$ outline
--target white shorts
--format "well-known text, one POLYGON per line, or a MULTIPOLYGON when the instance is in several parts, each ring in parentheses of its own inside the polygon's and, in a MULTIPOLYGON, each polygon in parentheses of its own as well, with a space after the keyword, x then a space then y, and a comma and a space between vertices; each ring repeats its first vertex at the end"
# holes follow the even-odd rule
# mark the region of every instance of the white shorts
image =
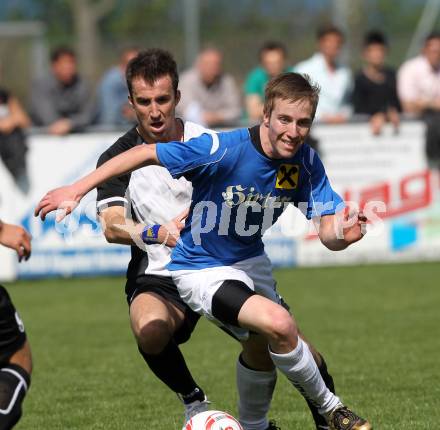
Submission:
POLYGON ((193 310, 218 325, 224 327, 240 340, 245 340, 249 338, 249 333, 247 329, 242 328, 228 324, 220 323, 212 314, 212 298, 224 281, 231 280, 236 280, 244 282, 247 286, 258 294, 263 296, 279 304, 285 306, 281 296, 277 293, 275 280, 273 279, 271 262, 265 253, 262 255, 241 261, 230 266, 224 266, 208 268, 196 270, 185 270, 171 271, 171 275, 182 299, 193 310))

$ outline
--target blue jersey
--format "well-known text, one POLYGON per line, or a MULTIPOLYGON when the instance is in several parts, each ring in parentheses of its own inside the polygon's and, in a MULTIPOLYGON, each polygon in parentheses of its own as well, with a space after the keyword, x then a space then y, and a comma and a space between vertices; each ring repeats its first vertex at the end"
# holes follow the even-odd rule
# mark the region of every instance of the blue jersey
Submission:
POLYGON ((309 219, 315 216, 333 214, 344 207, 341 197, 332 190, 321 161, 316 153, 307 145, 303 145, 291 159, 270 159, 262 151, 258 127, 214 134, 204 134, 187 142, 174 142, 156 145, 158 160, 176 178, 183 176, 194 184, 190 214, 181 233, 181 239, 173 251, 169 270, 185 270, 230 265, 242 260, 260 255, 264 252, 263 233, 275 223, 288 204, 295 204, 309 219))

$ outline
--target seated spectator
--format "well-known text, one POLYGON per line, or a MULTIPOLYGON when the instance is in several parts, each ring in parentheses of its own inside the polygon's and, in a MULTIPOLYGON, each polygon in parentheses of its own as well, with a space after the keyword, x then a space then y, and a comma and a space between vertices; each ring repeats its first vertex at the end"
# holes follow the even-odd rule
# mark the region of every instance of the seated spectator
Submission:
POLYGON ((378 135, 381 133, 383 126, 387 121, 391 122, 397 132, 399 125, 399 116, 400 104, 397 96, 396 79, 396 74, 394 70, 385 66, 385 61, 387 53, 387 43, 385 37, 382 33, 375 31, 371 31, 365 36, 363 52, 363 58, 366 64, 361 71, 356 75, 353 96, 353 105, 355 114, 366 114, 370 116, 370 127, 374 135, 378 135))
POLYGON ((98 87, 97 103, 98 111, 98 123, 108 125, 127 125, 135 122, 136 118, 133 110, 129 104, 128 99, 128 90, 125 77, 125 72, 128 62, 138 54, 138 48, 131 47, 123 50, 120 56, 119 63, 108 70, 104 75, 98 87))
POLYGON ((407 61, 402 65, 398 72, 398 92, 403 109, 406 113, 418 116, 424 120, 426 124, 426 152, 428 161, 431 167, 440 168, 440 32, 435 32, 427 36, 425 40, 421 55, 407 61))
POLYGON ((276 42, 268 41, 259 49, 259 59, 260 65, 252 70, 248 75, 245 81, 244 90, 245 98, 246 112, 248 119, 251 123, 256 123, 261 121, 263 117, 264 93, 267 82, 272 78, 284 72, 290 71, 286 68, 287 54, 286 48, 282 43, 276 42))
POLYGON ((10 93, 5 89, 0 87, 0 157, 16 183, 22 191, 27 192, 29 187, 28 178, 26 170, 26 154, 27 150, 26 137, 24 131, 30 124, 30 120, 27 114, 22 107, 17 98, 10 93))
POLYGON ((217 48, 206 48, 199 53, 195 65, 190 69, 182 73, 179 86, 181 94, 181 100, 177 107, 177 112, 183 119, 193 121, 209 127, 225 126, 236 124, 239 120, 241 113, 240 95, 236 84, 234 78, 230 75, 223 72, 223 55, 217 48))
POLYGON ((350 69, 339 62, 340 55, 344 42, 344 36, 341 30, 333 26, 329 26, 319 29, 317 34, 318 50, 312 57, 299 63, 294 67, 294 71, 300 73, 309 75, 313 81, 319 84, 321 88, 319 105, 316 114, 316 118, 322 122, 335 124, 347 121, 351 113, 351 108, 349 102, 352 86, 352 77, 350 69))
POLYGON ((95 114, 94 102, 89 84, 78 74, 76 56, 70 48, 61 47, 54 50, 51 55, 51 73, 46 77, 39 80, 33 85, 31 93, 31 116, 36 126, 47 127, 47 132, 56 135, 64 135, 71 132, 81 131, 93 122, 95 114))

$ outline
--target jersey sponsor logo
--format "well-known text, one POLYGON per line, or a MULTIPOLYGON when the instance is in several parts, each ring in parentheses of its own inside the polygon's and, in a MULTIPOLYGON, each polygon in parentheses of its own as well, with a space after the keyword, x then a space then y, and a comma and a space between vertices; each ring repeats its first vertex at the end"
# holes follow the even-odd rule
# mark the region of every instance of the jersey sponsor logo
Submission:
POLYGON ((270 207, 274 207, 274 204, 283 203, 287 202, 292 201, 292 197, 288 196, 272 196, 271 192, 264 194, 256 192, 254 187, 245 187, 241 185, 234 185, 226 187, 225 191, 222 195, 226 205, 231 208, 239 205, 243 203, 253 203, 251 202, 259 203, 263 209, 270 207))
POLYGON ((296 189, 298 185, 299 173, 299 165, 295 164, 281 164, 278 170, 277 174, 276 189, 296 189))

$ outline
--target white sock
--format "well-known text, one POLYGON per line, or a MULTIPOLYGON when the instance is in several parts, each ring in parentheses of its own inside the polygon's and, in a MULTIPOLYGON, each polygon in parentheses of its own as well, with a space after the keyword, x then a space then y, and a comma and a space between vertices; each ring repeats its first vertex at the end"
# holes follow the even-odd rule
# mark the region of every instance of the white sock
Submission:
POLYGON ((307 345, 301 338, 298 338, 298 343, 296 348, 291 352, 284 354, 276 354, 269 350, 271 356, 274 363, 279 370, 284 373, 293 385, 308 399, 317 405, 321 414, 326 414, 333 410, 340 403, 340 399, 327 388, 320 374, 319 370, 307 345))
POLYGON ((239 399, 239 420, 244 430, 266 430, 268 426, 268 421, 267 414, 269 410, 272 397, 276 382, 277 376, 276 368, 272 371, 260 371, 252 370, 246 367, 237 359, 236 372, 236 376, 239 399))

